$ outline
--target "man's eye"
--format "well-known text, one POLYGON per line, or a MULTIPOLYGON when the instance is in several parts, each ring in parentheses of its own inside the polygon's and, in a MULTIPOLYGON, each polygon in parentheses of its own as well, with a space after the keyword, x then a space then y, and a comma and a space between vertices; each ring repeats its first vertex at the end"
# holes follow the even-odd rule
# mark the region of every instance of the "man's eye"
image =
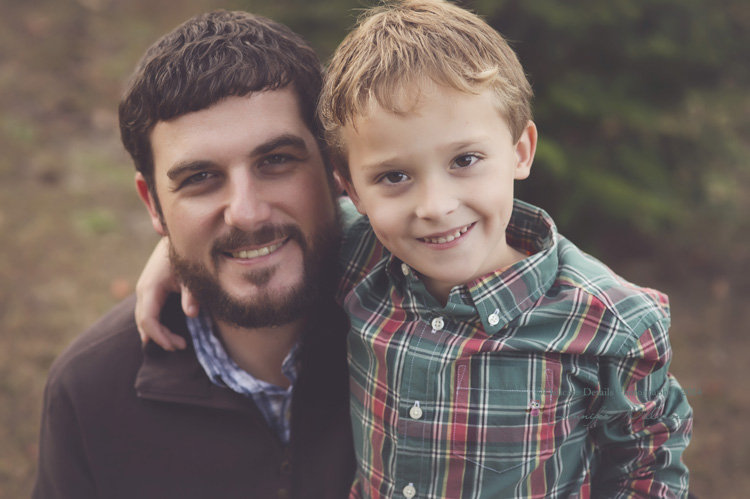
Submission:
POLYGON ((263 163, 269 165, 276 165, 283 164, 290 161, 290 157, 286 155, 279 154, 275 154, 267 157, 264 159, 263 163))
POLYGON ((396 184, 404 182, 409 179, 406 174, 399 172, 389 172, 381 177, 381 181, 387 184, 396 184))
POLYGON ((476 163, 479 159, 478 155, 472 154, 465 154, 457 157, 454 161, 455 165, 460 168, 465 168, 471 166, 476 163))
POLYGON ((181 185, 183 186, 187 186, 200 183, 205 181, 212 177, 213 174, 209 172, 201 172, 190 176, 183 181, 181 185))

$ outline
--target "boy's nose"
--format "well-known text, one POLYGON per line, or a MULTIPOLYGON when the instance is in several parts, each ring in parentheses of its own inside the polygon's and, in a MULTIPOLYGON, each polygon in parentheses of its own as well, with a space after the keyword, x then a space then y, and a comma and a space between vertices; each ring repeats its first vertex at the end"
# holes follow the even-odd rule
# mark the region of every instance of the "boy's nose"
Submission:
POLYGON ((418 194, 418 198, 416 210, 416 214, 419 218, 432 220, 439 219, 453 212, 458 208, 459 202, 454 191, 451 179, 432 179, 423 184, 418 194))
POLYGON ((269 217, 271 212, 269 203, 264 199, 262 191, 254 182, 247 180, 233 182, 229 190, 229 198, 224 213, 224 220, 226 224, 245 231, 254 230, 259 223, 266 221, 269 217))

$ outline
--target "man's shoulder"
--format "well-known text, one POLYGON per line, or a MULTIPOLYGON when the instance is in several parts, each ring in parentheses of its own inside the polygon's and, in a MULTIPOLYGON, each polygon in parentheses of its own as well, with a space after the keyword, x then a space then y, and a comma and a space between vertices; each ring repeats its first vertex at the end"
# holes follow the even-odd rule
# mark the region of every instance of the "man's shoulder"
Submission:
POLYGON ((129 354, 138 353, 141 348, 134 317, 135 303, 135 296, 131 296, 116 305, 111 309, 84 332, 76 337, 72 341, 55 360, 50 371, 50 378, 70 370, 76 371, 93 369, 99 366, 105 366, 115 357, 122 357, 129 354))
MULTIPOLYGON (((128 379, 133 379, 144 358, 144 350, 138 333, 134 315, 136 300, 135 295, 131 295, 114 306, 85 331, 73 339, 51 365, 47 382, 52 385, 63 380, 67 382, 85 378, 91 378, 87 385, 91 387, 106 385, 108 381, 128 379)), ((163 308, 161 320, 171 331, 178 332, 185 329, 184 316, 181 311, 178 298, 171 296, 163 308)), ((153 348, 158 349, 154 344, 153 348)))
POLYGON ((125 399, 134 399, 136 378, 143 361, 143 350, 137 330, 134 317, 135 297, 129 297, 116 305, 85 331, 79 335, 63 350, 50 367, 46 383, 45 396, 48 407, 73 405, 83 418, 98 412, 97 405, 91 403, 95 400, 101 402, 105 400, 115 405, 122 405, 125 399))

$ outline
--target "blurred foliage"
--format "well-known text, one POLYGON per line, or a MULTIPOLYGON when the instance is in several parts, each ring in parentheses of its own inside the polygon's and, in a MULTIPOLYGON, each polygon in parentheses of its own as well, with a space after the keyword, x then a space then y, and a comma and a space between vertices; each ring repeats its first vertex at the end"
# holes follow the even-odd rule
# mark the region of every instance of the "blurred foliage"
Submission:
POLYGON ((620 234, 647 236, 675 235, 670 241, 678 246, 699 248, 717 257, 732 246, 744 244, 738 238, 749 229, 747 189, 750 184, 750 11, 750 3, 745 0, 569 0, 562 2, 555 0, 479 0, 463 3, 481 14, 513 44, 535 88, 535 119, 540 131, 539 149, 531 181, 519 184, 519 196, 547 208, 555 216, 563 232, 592 242, 620 234))

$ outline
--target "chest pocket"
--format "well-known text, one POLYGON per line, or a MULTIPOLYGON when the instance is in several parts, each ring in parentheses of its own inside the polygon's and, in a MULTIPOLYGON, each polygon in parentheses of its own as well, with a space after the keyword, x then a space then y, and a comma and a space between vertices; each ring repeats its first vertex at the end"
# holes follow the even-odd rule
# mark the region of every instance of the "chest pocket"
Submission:
POLYGON ((451 423, 451 461, 465 470, 472 480, 511 484, 517 484, 534 471, 541 468, 572 433, 586 431, 585 426, 578 424, 587 410, 586 398, 582 389, 575 387, 575 379, 559 360, 542 354, 530 358, 528 352, 518 356, 510 355, 482 354, 458 360, 454 366, 453 415, 451 423))

